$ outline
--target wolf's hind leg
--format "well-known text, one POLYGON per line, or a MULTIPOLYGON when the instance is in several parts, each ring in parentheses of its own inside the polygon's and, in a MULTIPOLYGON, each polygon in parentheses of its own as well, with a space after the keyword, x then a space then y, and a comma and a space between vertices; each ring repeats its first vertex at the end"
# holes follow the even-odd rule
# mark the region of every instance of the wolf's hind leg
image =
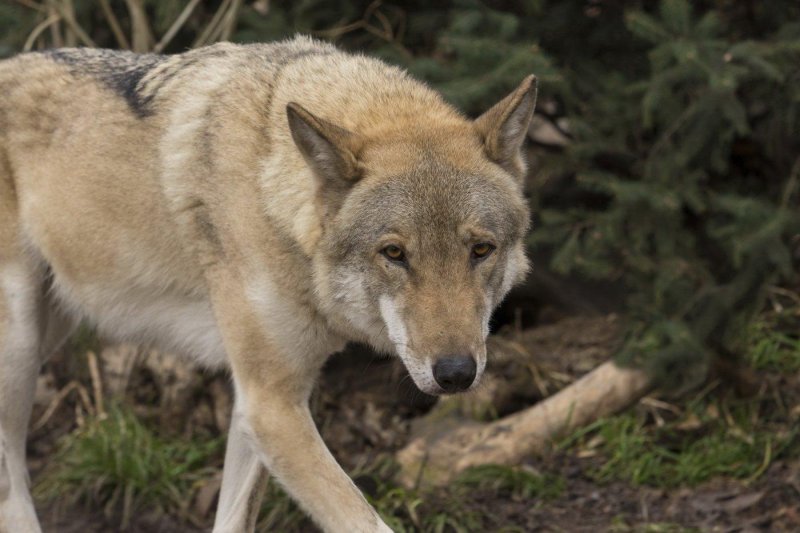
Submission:
POLYGON ((3 533, 40 531, 28 487, 28 476, 25 461, 25 442, 38 371, 40 367, 39 350, 40 284, 35 273, 20 261, 0 265, 0 529, 3 533))
POLYGON ((35 390, 37 376, 44 358, 60 345, 71 329, 71 323, 59 313, 56 307, 49 303, 44 291, 42 270, 20 258, 0 263, 0 533, 35 533, 40 531, 29 490, 29 482, 25 459, 25 443, 35 390))

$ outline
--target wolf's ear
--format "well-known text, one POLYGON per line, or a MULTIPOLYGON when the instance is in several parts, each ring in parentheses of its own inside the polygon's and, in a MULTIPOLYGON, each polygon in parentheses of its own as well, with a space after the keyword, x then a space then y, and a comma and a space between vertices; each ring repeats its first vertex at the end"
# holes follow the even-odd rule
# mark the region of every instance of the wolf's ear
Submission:
POLYGON ((319 190, 323 204, 327 210, 337 210, 352 185, 360 179, 362 170, 357 158, 357 154, 361 145, 360 137, 351 132, 314 115, 295 102, 290 102, 287 106, 287 116, 292 137, 299 150, 319 181, 319 190))
POLYGON ((534 75, 530 75, 523 80, 518 88, 476 119, 474 123, 477 131, 482 138, 487 156, 517 178, 522 180, 525 170, 525 166, 520 152, 532 118, 536 102, 537 92, 537 80, 534 75))

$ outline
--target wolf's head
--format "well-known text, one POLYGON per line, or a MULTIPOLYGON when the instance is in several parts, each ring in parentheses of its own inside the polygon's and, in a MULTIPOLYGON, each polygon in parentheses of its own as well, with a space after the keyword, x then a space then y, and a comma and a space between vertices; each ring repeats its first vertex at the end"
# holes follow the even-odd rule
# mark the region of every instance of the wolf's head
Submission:
POLYGON ((486 365, 486 341, 491 313, 514 284, 523 278, 528 268, 523 242, 529 221, 528 209, 522 193, 524 165, 520 152, 536 101, 536 79, 531 75, 513 92, 473 122, 457 117, 439 122, 433 113, 430 123, 413 122, 390 125, 378 135, 347 130, 313 115, 297 104, 289 104, 287 111, 293 139, 317 177, 317 203, 323 222, 323 235, 314 260, 316 289, 322 306, 336 327, 383 350, 398 353, 418 387, 429 394, 465 391, 477 383, 486 365))

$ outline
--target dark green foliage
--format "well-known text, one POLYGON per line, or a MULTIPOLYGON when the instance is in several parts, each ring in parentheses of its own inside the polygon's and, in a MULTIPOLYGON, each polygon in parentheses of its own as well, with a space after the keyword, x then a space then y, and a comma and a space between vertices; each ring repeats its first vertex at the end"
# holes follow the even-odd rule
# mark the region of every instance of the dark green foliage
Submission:
MULTIPOLYGON (((724 2, 668 0, 657 2, 590 0, 455 0, 428 2, 303 0, 243 3, 232 39, 244 42, 273 40, 303 31, 402 65, 437 88, 467 113, 475 115, 512 89, 530 71, 540 76, 540 115, 563 128, 572 141, 565 149, 550 147, 540 153, 532 186, 535 221, 531 244, 540 256, 550 257, 550 269, 625 285, 632 328, 621 360, 647 366, 661 382, 683 389, 703 378, 710 354, 729 356, 743 351, 732 334, 760 307, 765 286, 790 279, 796 271, 790 242, 800 231, 797 193, 800 172, 800 4, 791 0, 724 2)), ((0 55, 20 48, 33 27, 46 17, 13 3, 0 5, 0 55)), ((102 13, 86 0, 74 0, 76 18, 99 46, 116 46, 102 13)), ((204 0, 165 51, 174 52, 191 45, 222 3, 204 0)), ((154 32, 162 35, 186 2, 169 0, 145 2, 154 32)), ((131 28, 124 1, 112 0, 112 6, 126 32, 131 28)))
POLYGON ((795 189, 798 177, 797 138, 786 134, 798 120, 800 92, 791 79, 799 74, 800 40, 780 29, 764 40, 733 40, 719 12, 694 13, 685 0, 663 0, 657 13, 629 10, 624 19, 634 41, 648 42, 649 73, 633 76, 610 76, 592 93, 585 94, 585 110, 572 119, 575 144, 567 151, 574 174, 573 195, 580 191, 590 200, 567 206, 542 198, 541 225, 533 240, 554 247, 553 267, 604 279, 622 278, 631 290, 631 312, 638 319, 623 359, 642 362, 653 369, 656 377, 677 386, 701 378, 707 352, 735 353, 730 329, 739 315, 757 311, 765 285, 794 275, 790 238, 800 231, 795 189))

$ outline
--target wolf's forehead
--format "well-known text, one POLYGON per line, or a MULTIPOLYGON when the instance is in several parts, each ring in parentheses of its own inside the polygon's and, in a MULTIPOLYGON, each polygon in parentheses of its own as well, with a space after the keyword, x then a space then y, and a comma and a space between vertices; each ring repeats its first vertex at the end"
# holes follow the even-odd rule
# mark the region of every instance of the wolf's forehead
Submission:
POLYGON ((401 234, 414 234, 422 240, 429 240, 447 233, 457 232, 467 224, 477 230, 488 231, 501 238, 516 232, 519 224, 519 203, 507 188, 487 177, 453 170, 436 172, 417 172, 388 179, 368 189, 360 200, 361 209, 358 218, 377 232, 395 232, 401 234))

